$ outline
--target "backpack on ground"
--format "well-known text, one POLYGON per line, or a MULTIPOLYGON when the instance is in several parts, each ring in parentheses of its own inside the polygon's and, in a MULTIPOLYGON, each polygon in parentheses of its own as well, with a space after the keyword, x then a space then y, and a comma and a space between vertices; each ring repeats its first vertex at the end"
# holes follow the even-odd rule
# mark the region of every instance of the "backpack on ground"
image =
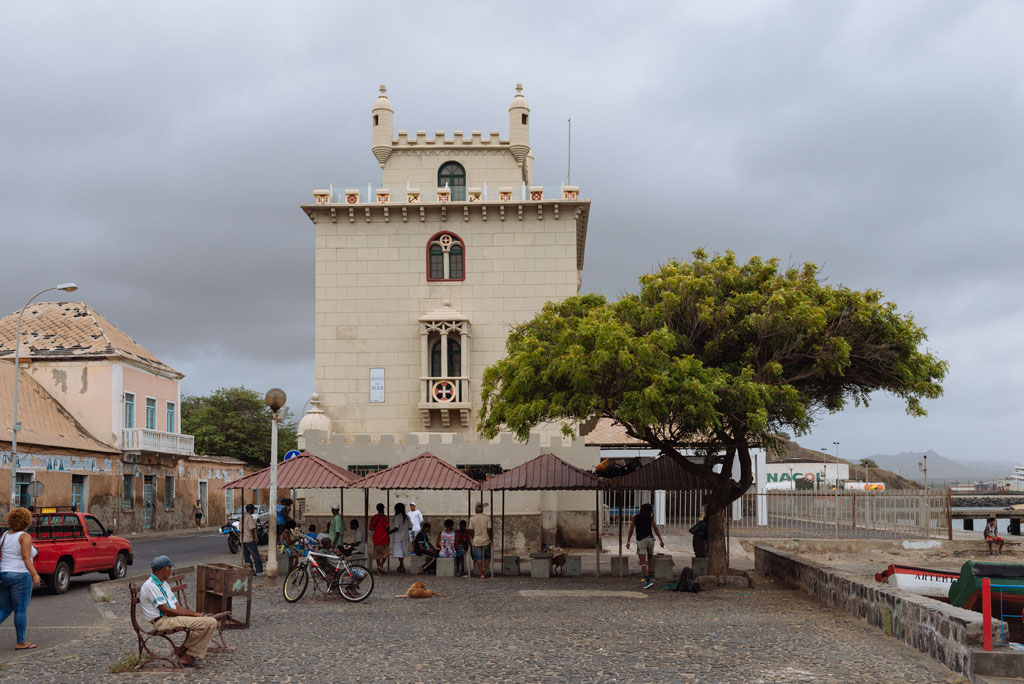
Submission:
POLYGON ((697 593, 701 591, 699 580, 690 567, 684 567, 680 575, 676 585, 676 591, 683 591, 693 593, 697 593))

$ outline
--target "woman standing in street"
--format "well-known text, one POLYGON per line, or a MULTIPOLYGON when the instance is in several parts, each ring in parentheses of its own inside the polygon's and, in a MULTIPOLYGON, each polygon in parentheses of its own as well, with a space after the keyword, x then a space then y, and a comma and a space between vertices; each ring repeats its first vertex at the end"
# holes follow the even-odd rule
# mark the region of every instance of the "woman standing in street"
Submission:
POLYGON ((26 640, 27 610, 31 596, 33 585, 40 586, 41 580, 32 561, 33 546, 31 536, 24 531, 32 522, 32 515, 27 509, 20 507, 13 509, 8 516, 8 530, 0 538, 0 609, 0 623, 4 622, 13 611, 17 641, 16 650, 36 648, 36 645, 26 640))
POLYGON ((407 514, 403 503, 396 503, 394 507, 395 514, 392 523, 392 528, 390 532, 392 536, 392 555, 398 559, 398 567, 395 572, 401 573, 405 573, 404 558, 408 556, 409 536, 411 529, 411 522, 407 514))
POLYGON ((194 509, 194 516, 197 529, 201 528, 201 524, 204 516, 204 511, 201 500, 197 500, 194 509))
POLYGON ((368 524, 368 528, 372 534, 373 552, 373 556, 379 573, 384 574, 385 572, 384 565, 389 556, 390 550, 390 538, 388 526, 388 521, 384 504, 378 503, 376 506, 377 513, 371 518, 368 524))

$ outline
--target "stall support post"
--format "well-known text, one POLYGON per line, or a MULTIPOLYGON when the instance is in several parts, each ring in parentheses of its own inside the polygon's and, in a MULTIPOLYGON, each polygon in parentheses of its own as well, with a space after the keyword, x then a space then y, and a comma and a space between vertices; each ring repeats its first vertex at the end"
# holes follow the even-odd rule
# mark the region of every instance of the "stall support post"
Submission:
MULTIPOLYGON (((495 540, 494 536, 495 530, 495 491, 493 488, 490 492, 490 537, 490 548, 495 549, 495 540)), ((493 550, 490 554, 490 575, 493 579, 495 575, 495 555, 493 550)), ((482 489, 480 492, 480 499, 484 498, 482 489)), ((505 539, 503 536, 502 541, 502 546, 505 547, 505 539)), ((505 562, 504 556, 501 563, 505 562)))
POLYGON ((615 500, 617 504, 618 532, 618 537, 619 547, 618 554, 621 559, 622 556, 623 547, 622 532, 623 523, 622 516, 622 512, 624 501, 624 496, 623 492, 618 492, 615 500))
POLYGON ((595 540, 596 568, 595 572, 596 576, 600 576, 600 558, 601 548, 600 525, 600 489, 595 489, 595 515, 596 519, 595 530, 595 540))
POLYGON ((502 535, 501 550, 501 557, 503 566, 504 568, 505 544, 505 491, 503 488, 501 497, 502 509, 502 515, 501 519, 502 525, 501 531, 502 535))
MULTIPOLYGON (((386 505, 385 512, 387 523, 389 530, 391 526, 390 518, 391 514, 390 513, 391 509, 390 500, 390 490, 386 490, 386 505)), ((389 553, 387 563, 387 569, 389 573, 391 569, 390 560, 391 556, 389 553)))

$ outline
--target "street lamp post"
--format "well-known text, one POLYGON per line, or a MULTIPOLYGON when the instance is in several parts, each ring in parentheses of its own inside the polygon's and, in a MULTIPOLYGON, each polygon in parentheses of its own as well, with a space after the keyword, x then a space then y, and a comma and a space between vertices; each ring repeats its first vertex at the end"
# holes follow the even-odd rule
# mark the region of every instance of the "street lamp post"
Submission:
POLYGON ((270 465, 270 507, 268 545, 268 561, 266 571, 268 577, 276 577, 278 569, 277 564, 277 552, 276 548, 277 532, 277 453, 279 410, 285 405, 287 398, 285 392, 278 388, 272 388, 265 394, 265 403, 272 411, 272 423, 270 465))
POLYGON ((17 453, 17 438, 18 432, 21 428, 18 418, 18 400, 20 357, 20 324, 25 310, 35 298, 49 291, 58 290, 69 292, 75 292, 79 287, 73 283, 65 283, 44 289, 35 294, 28 300, 19 313, 16 325, 16 331, 14 339, 14 382, 12 436, 10 484, 10 511, 17 506, 16 482, 17 466, 18 462, 17 453))

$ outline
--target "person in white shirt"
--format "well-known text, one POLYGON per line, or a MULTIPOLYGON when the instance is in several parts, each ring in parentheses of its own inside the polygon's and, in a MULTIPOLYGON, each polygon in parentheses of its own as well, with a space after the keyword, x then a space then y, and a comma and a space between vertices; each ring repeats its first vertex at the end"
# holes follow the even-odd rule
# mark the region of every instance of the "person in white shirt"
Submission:
POLYGON ((165 631, 180 627, 190 629, 189 635, 181 647, 175 650, 177 656, 183 667, 199 667, 196 661, 205 657, 210 642, 218 626, 217 620, 207 614, 199 613, 179 606, 173 589, 167 581, 171 574, 172 563, 168 556, 162 555, 153 559, 151 576, 144 582, 139 592, 139 605, 145 618, 152 623, 157 630, 165 631))
POLYGON ((421 511, 419 511, 415 502, 410 502, 409 506, 410 510, 408 514, 409 520, 411 524, 410 538, 410 542, 413 542, 421 530, 424 517, 421 511))

